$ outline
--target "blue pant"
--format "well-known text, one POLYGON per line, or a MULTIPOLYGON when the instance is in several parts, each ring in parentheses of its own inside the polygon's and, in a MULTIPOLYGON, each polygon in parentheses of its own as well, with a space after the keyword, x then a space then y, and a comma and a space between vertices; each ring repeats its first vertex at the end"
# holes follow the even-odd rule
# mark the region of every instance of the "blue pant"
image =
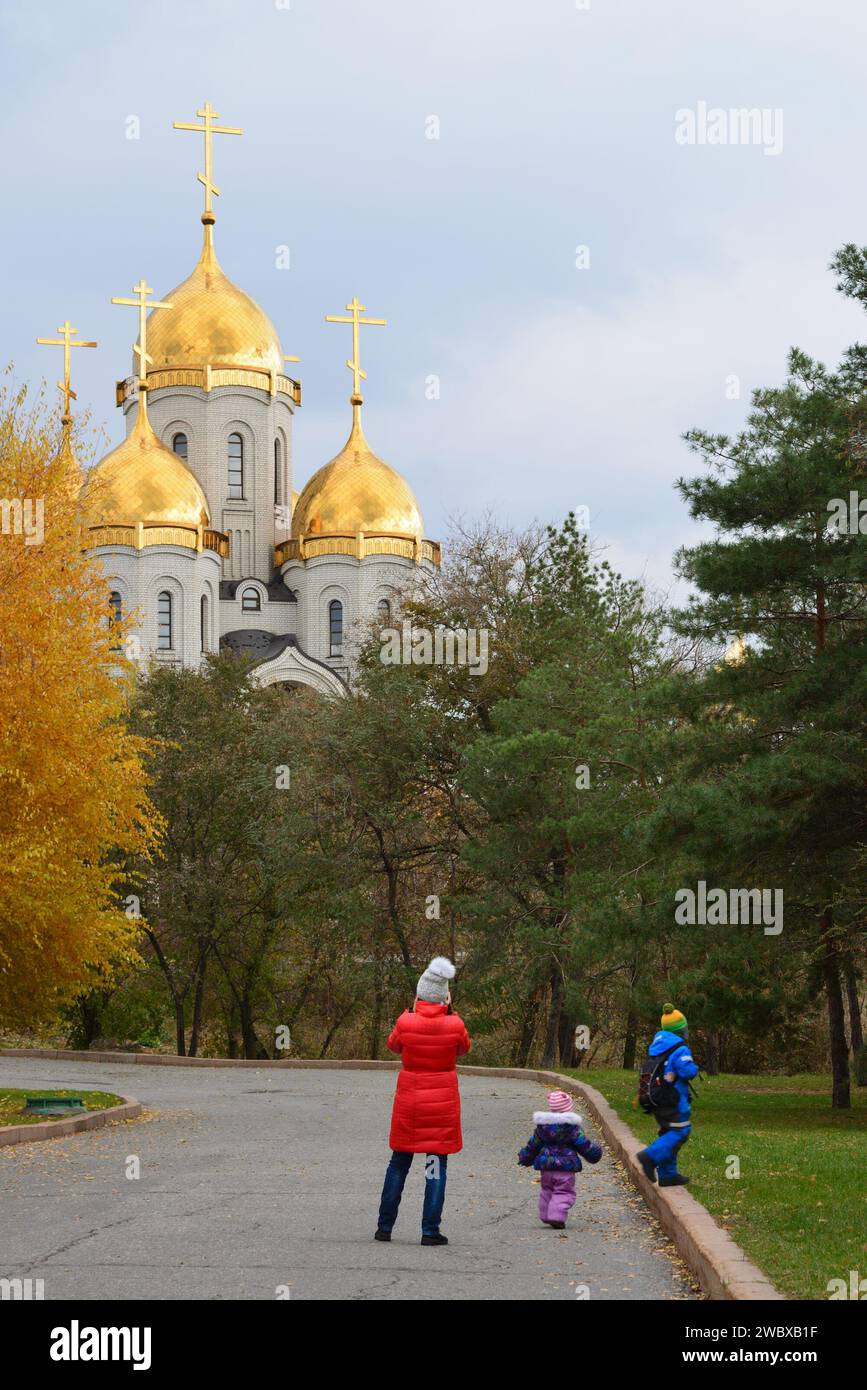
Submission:
POLYGON ((646 1154, 656 1166, 658 1177, 669 1178, 678 1174, 677 1159, 678 1151, 687 1140, 691 1132, 691 1125, 688 1124, 681 1128, 669 1128, 661 1131, 657 1139, 646 1148, 646 1154))
MULTIPOLYGON (((447 1155, 427 1154, 425 1165, 425 1192, 422 1219, 422 1234, 427 1236, 438 1235, 444 1202, 447 1172, 447 1155)), ((393 1151, 386 1172, 379 1212, 378 1229, 390 1233, 396 1221, 406 1178, 415 1155, 411 1152, 393 1151)))

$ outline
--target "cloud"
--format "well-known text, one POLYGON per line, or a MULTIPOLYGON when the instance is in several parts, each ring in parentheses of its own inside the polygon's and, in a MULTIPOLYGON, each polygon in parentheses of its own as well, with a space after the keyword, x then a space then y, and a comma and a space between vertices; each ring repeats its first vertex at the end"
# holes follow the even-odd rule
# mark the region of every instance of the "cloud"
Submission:
POLYGON ((600 306, 581 301, 544 304, 530 321, 489 326, 451 346, 440 366, 441 400, 425 401, 422 381, 414 383, 400 407, 387 411, 377 429, 388 442, 390 460, 409 474, 424 503, 429 528, 449 511, 475 515, 490 507, 517 525, 534 517, 557 522, 571 507, 589 505, 593 535, 611 547, 611 560, 632 574, 645 573, 658 585, 670 584, 672 552, 700 535, 674 488, 675 479, 700 467, 680 439, 692 425, 734 433, 745 423, 752 389, 781 381, 788 347, 796 344, 832 363, 863 326, 861 310, 835 293, 825 262, 780 254, 746 236, 727 240, 713 273, 686 269, 648 275, 635 288, 600 306), (739 380, 740 399, 727 399, 733 376, 739 380))

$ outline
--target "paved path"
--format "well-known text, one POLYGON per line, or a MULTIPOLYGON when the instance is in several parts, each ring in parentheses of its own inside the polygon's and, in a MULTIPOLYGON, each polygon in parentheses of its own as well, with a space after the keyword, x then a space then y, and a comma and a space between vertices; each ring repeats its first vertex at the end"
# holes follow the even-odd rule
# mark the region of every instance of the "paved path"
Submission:
POLYGON ((630 1183, 620 1176, 607 1150, 597 1168, 586 1167, 577 1179, 578 1197, 565 1234, 541 1226, 537 1219, 535 1175, 516 1166, 515 1153, 532 1131, 531 1113, 544 1105, 544 1089, 532 1082, 474 1076, 461 1078, 465 1149, 450 1161, 443 1229, 452 1243, 439 1249, 419 1246, 423 1161, 417 1158, 407 1183, 401 1215, 389 1246, 372 1240, 384 1167, 395 1073, 382 1071, 215 1069, 0 1058, 0 1086, 106 1089, 134 1095, 150 1108, 146 1118, 62 1139, 0 1148, 0 1277, 44 1278, 46 1299, 274 1299, 278 1285, 289 1285, 292 1299, 377 1300, 398 1299, 569 1300, 586 1284, 591 1299, 687 1299, 698 1294, 630 1183), (130 1154, 141 1157, 141 1179, 127 1180, 124 1166, 130 1154))

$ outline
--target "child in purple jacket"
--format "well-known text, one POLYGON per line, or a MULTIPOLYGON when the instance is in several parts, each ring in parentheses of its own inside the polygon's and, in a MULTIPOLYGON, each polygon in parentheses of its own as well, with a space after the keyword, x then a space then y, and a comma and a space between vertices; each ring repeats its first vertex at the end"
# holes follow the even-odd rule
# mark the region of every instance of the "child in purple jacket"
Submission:
POLYGON ((572 1099, 566 1092, 554 1091, 547 1096, 548 1112, 534 1112, 533 1120, 536 1127, 533 1136, 519 1153, 518 1162, 523 1166, 532 1166, 541 1173, 541 1189, 539 1199, 539 1215, 542 1222, 556 1229, 563 1229, 568 1212, 575 1200, 575 1173, 582 1170, 581 1157, 594 1164, 601 1158, 602 1149, 585 1135, 581 1128, 581 1118, 572 1108, 572 1099))

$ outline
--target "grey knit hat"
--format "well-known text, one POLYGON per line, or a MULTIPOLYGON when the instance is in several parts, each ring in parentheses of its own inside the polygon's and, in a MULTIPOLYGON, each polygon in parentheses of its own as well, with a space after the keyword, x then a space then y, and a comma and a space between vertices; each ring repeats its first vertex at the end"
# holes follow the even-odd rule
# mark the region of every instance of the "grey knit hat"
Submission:
POLYGON ((441 1005, 447 1002, 449 987, 449 982, 455 975, 455 967, 446 957, 435 957, 417 982, 416 998, 441 1005))

